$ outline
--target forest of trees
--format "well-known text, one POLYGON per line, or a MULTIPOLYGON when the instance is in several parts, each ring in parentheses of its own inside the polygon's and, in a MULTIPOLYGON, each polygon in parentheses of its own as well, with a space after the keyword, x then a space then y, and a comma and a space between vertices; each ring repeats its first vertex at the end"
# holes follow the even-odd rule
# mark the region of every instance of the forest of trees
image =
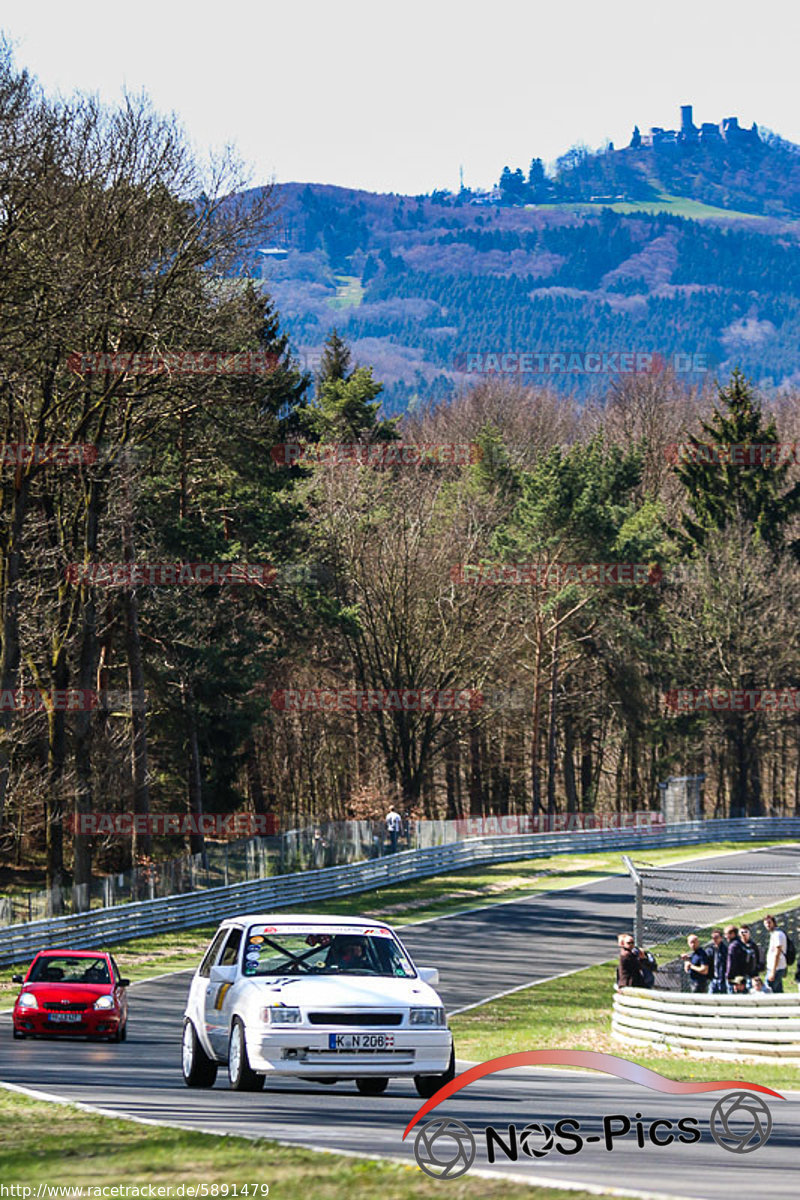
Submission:
POLYGON ((670 774, 705 773, 708 815, 800 813, 800 715, 796 710, 675 712, 666 698, 675 688, 799 688, 797 609, 800 488, 796 463, 719 464, 672 453, 675 442, 774 445, 796 440, 800 402, 789 394, 770 413, 742 374, 734 374, 720 391, 689 386, 666 369, 622 377, 603 399, 580 406, 549 391, 492 378, 402 420, 383 416, 380 383, 334 333, 315 377, 300 372, 273 302, 247 274, 254 249, 275 217, 268 191, 242 201, 234 163, 200 170, 174 125, 137 100, 109 112, 90 99, 49 101, 7 55, 0 61, 0 347, 4 457, 0 488, 0 861, 40 865, 50 887, 182 849, 177 837, 118 839, 72 832, 72 816, 94 812, 273 813, 280 825, 381 814, 391 801, 420 817, 640 809, 658 806, 658 783, 670 774), (645 564, 650 582, 640 585, 468 583, 463 565, 645 564), (275 701, 288 690, 468 691, 480 697, 465 709, 338 711, 275 701), (99 565, 270 564, 271 579, 112 587, 91 574, 99 565), (368 462, 323 447, 400 443, 478 447, 468 455, 429 454, 416 464, 381 453, 368 462), (270 370, 214 373, 174 364, 196 353, 259 354, 270 370), (86 367, 92 356, 131 353, 172 363, 170 369, 86 367), (322 447, 296 461, 275 451, 288 443, 322 447), (93 448, 71 464, 51 448, 77 445, 93 448), (72 692, 102 697, 95 707, 61 703, 72 692))
MULTIPOLYGON (((286 247, 286 260, 271 263, 264 279, 279 307, 292 344, 316 355, 333 325, 372 363, 385 385, 384 398, 388 412, 405 412, 409 405, 455 396, 464 381, 458 366, 469 353, 631 350, 702 360, 707 374, 725 379, 737 365, 766 392, 794 386, 800 378, 800 252, 794 230, 758 219, 746 223, 690 219, 669 213, 624 213, 598 207, 586 212, 472 205, 457 198, 444 208, 427 199, 372 195, 343 189, 290 185, 275 189, 279 208, 275 241, 286 247), (340 308, 340 284, 360 282, 361 297, 340 308)), ((583 372, 531 377, 523 381, 585 397, 596 392, 596 379, 583 372)))

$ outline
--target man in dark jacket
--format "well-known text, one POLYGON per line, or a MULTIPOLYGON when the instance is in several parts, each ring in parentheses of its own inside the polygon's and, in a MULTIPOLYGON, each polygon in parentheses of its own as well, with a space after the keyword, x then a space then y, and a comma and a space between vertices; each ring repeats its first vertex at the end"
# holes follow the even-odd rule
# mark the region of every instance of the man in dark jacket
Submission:
POLYGON ((766 964, 764 953, 761 947, 752 937, 750 927, 746 924, 739 927, 739 937, 744 947, 748 963, 747 975, 751 978, 758 976, 764 971, 766 964))
POLYGON ((639 954, 636 948, 633 936, 629 934, 622 934, 617 937, 620 948, 620 954, 617 972, 617 983, 619 988, 626 987, 643 987, 639 954))
POLYGON ((728 944, 726 974, 727 987, 728 992, 733 992, 733 980, 738 977, 748 977, 748 955, 743 944, 738 935, 738 930, 736 926, 730 925, 725 928, 725 934, 728 944))
POLYGON ((722 993, 726 992, 727 945, 723 938, 722 929, 713 929, 712 934, 712 941, 704 948, 711 964, 711 969, 709 973, 710 981, 709 992, 714 993, 722 993))

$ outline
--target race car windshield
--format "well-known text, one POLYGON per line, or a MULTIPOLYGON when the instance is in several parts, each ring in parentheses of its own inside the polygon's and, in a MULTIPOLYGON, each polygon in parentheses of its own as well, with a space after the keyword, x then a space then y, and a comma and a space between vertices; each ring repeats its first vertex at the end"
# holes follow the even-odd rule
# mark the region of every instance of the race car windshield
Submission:
POLYGON ((29 983, 44 983, 51 982, 61 984, 110 984, 110 979, 108 965, 105 959, 88 957, 56 956, 41 957, 35 962, 28 980, 29 983))
POLYGON ((390 935, 350 934, 330 933, 317 929, 281 931, 262 926, 255 926, 250 929, 244 950, 243 971, 246 977, 258 977, 313 974, 318 975, 360 975, 407 978, 415 977, 414 969, 399 945, 390 935))

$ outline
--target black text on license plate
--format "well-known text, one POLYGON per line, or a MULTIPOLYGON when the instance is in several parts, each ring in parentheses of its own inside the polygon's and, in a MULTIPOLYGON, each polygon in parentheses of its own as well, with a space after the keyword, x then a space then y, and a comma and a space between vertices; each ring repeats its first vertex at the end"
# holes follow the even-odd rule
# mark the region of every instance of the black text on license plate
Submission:
POLYGON ((48 1019, 53 1022, 70 1023, 79 1023, 82 1018, 82 1013, 48 1013, 48 1019))
POLYGON ((349 1033, 345 1034, 329 1034, 329 1049, 341 1050, 360 1049, 378 1050, 392 1047, 394 1043, 393 1035, 366 1033, 349 1033))

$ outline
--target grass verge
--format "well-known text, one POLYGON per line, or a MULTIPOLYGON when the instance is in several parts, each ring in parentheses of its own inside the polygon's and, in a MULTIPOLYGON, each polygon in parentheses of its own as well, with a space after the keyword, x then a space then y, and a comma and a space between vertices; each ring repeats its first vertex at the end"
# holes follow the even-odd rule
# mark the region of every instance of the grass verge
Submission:
MULTIPOLYGON (((5 1184, 52 1184, 62 1188, 96 1186, 171 1186, 173 1190, 180 1184, 236 1185, 251 1184, 268 1185, 271 1200, 307 1196, 319 1200, 373 1200, 413 1200, 430 1196, 435 1183, 414 1166, 321 1153, 262 1140, 190 1132, 167 1127, 152 1127, 86 1113, 71 1105, 52 1104, 0 1089, 0 1126, 4 1132, 0 1148, 0 1179, 5 1184)), ((485 1177, 447 1181, 447 1196, 465 1200, 589 1200, 586 1192, 536 1188, 511 1183, 499 1176, 496 1182, 485 1177)), ((259 1200, 265 1193, 259 1188, 255 1194, 259 1200)))
POLYGON ((661 192, 657 198, 651 200, 578 202, 566 202, 525 206, 531 209, 540 209, 553 211, 595 213, 607 208, 622 214, 643 213, 654 215, 665 213, 698 220, 715 219, 759 221, 763 222, 767 219, 762 215, 721 208, 688 198, 661 192))
MULTIPOLYGON (((419 880, 414 880, 327 901, 292 907, 292 912, 316 912, 340 915, 377 917, 399 927, 408 924, 573 886, 623 871, 620 851, 579 854, 562 854, 466 869, 419 880)), ((109 944, 123 974, 136 982, 167 972, 195 968, 218 925, 207 925, 109 944)), ((647 850, 641 854, 631 851, 635 859, 655 865, 718 853, 785 844, 784 841, 722 842, 697 846, 647 850)), ((0 1008, 5 998, 14 996, 19 987, 9 982, 12 974, 26 971, 28 963, 0 968, 0 1008)), ((229 914, 221 908, 220 919, 229 914)))

